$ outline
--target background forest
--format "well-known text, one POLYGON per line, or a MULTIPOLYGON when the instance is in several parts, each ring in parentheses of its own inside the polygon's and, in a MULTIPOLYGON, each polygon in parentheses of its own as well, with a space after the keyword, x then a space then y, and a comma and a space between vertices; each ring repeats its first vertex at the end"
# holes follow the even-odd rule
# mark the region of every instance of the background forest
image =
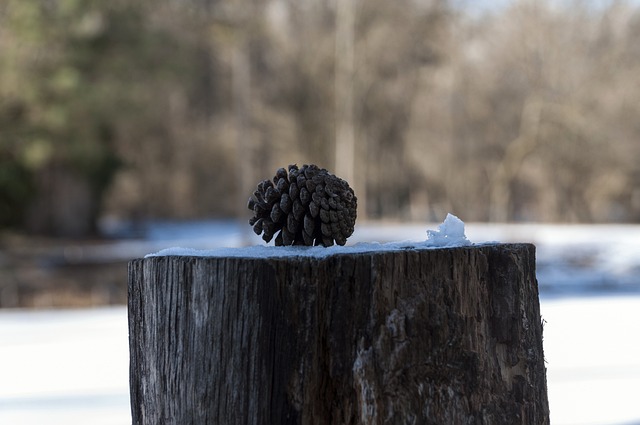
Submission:
POLYGON ((4 0, 0 5, 0 227, 12 227, 40 234, 79 237, 94 234, 99 218, 108 216, 126 220, 250 216, 245 202, 259 180, 271 177, 277 168, 292 163, 317 163, 349 181, 359 197, 359 218, 439 221, 451 210, 467 221, 640 222, 640 8, 635 3, 523 0, 484 10, 446 0, 231 0, 109 0, 4 0))

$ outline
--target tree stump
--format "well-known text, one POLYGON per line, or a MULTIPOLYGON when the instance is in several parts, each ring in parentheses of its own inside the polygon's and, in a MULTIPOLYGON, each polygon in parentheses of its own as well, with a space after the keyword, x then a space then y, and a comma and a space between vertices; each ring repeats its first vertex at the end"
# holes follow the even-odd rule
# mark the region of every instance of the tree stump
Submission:
POLYGON ((528 244, 497 244, 491 245, 438 249, 413 249, 313 256, 251 258, 166 256, 134 260, 129 265, 130 382, 133 424, 549 424, 549 414, 537 283, 535 275, 535 246, 528 244))

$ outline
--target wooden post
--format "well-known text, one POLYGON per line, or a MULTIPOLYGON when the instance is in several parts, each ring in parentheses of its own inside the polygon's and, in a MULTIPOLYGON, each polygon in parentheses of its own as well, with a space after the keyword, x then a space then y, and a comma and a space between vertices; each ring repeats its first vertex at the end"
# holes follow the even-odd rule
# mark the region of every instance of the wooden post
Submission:
POLYGON ((535 274, 535 246, 527 244, 501 244, 444 249, 387 251, 332 255, 325 257, 238 258, 226 257, 154 257, 132 261, 129 265, 130 380, 133 424, 544 424, 550 423, 537 284, 535 274))

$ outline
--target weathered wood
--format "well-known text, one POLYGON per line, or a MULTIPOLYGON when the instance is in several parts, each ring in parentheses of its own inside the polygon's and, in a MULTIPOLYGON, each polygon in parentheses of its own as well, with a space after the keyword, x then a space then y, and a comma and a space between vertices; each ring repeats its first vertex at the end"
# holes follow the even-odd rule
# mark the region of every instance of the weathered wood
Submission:
POLYGON ((129 266, 130 379, 133 424, 548 424, 549 418, 535 263, 535 246, 526 244, 505 244, 446 249, 343 254, 325 257, 247 258, 156 257, 132 261, 129 266))

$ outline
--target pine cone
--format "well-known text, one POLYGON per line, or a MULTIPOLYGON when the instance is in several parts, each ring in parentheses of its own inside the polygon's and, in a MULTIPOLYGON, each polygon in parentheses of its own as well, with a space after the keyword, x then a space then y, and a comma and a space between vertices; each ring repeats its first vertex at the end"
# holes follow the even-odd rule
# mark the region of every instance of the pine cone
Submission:
POLYGON ((290 165, 287 170, 280 168, 273 179, 260 182, 248 203, 248 207, 255 213, 249 221, 255 232, 268 242, 275 236, 275 246, 304 245, 309 246, 316 245, 331 246, 334 242, 340 245, 344 245, 353 232, 356 218, 357 198, 347 182, 314 165, 303 165, 300 169, 295 165, 290 165))

